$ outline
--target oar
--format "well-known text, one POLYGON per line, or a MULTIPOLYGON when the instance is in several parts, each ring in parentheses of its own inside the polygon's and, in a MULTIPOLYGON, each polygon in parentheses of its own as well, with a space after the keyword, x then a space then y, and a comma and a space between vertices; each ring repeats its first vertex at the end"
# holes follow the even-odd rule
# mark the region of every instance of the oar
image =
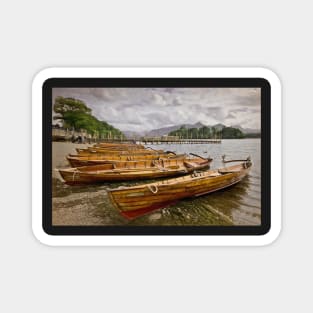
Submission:
POLYGON ((166 154, 172 154, 176 155, 177 154, 173 151, 166 151, 166 154))
POLYGON ((147 147, 146 149, 150 149, 156 151, 157 151, 157 150, 151 147, 147 147))
MULTIPOLYGON (((155 149, 151 147, 147 147, 146 149, 150 149, 155 151, 159 153, 160 153, 160 151, 155 149)), ((175 155, 176 155, 176 153, 172 151, 165 151, 166 154, 170 154, 171 153, 175 155)))
POLYGON ((226 155, 222 155, 222 159, 223 163, 238 162, 246 162, 251 160, 251 157, 249 156, 245 159, 239 159, 229 160, 225 160, 226 155))
MULTIPOLYGON (((190 155, 198 157, 204 160, 209 160, 199 155, 193 153, 189 153, 190 155)), ((210 159, 210 158, 209 157, 209 159, 210 159)))

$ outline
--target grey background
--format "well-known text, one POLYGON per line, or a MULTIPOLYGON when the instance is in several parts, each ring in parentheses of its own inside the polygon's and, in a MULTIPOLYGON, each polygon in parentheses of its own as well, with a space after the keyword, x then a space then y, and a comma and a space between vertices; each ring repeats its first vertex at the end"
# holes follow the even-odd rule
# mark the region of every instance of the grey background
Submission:
POLYGON ((215 312, 312 311, 311 287, 312 275, 312 170, 308 160, 312 154, 310 132, 312 125, 312 47, 311 43, 312 11, 310 1, 213 1, 156 1, 59 1, 49 2, 40 1, 3 1, 0 9, 1 55, 1 132, 2 136, 1 161, 1 194, 0 227, 1 253, 0 262, 1 312, 94 312, 98 311, 107 312, 215 312), (51 248, 40 244, 33 236, 31 230, 31 82, 36 72, 43 68, 53 66, 263 66, 274 70, 283 82, 284 120, 284 142, 283 155, 284 189, 283 230, 279 239, 272 245, 261 248, 100 248, 51 248))

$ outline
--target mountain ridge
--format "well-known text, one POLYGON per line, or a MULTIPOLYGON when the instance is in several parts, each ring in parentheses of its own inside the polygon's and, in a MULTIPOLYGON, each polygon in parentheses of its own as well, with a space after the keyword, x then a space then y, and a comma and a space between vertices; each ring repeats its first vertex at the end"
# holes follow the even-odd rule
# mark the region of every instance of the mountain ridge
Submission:
MULTIPOLYGON (((221 123, 218 123, 214 125, 206 125, 201 122, 196 122, 198 123, 190 124, 182 124, 171 126, 154 129, 144 133, 143 132, 127 131, 123 131, 123 132, 126 136, 130 138, 135 137, 143 137, 141 136, 150 137, 155 137, 164 136, 173 131, 175 131, 179 129, 183 126, 188 129, 194 128, 198 128, 198 129, 205 126, 208 127, 213 128, 213 127, 220 131, 227 126, 221 123)), ((261 131, 257 129, 248 128, 244 128, 239 125, 236 125, 232 126, 228 126, 230 127, 237 128, 243 132, 245 134, 260 134, 261 131)))
MULTIPOLYGON (((219 131, 228 126, 225 125, 221 123, 220 123, 213 125, 206 125, 200 122, 198 122, 194 124, 182 124, 166 127, 155 129, 152 130, 144 134, 144 136, 149 137, 153 137, 162 136, 166 135, 171 132, 179 129, 183 126, 188 129, 195 128, 200 128, 206 126, 206 127, 215 128, 219 131)), ((230 127, 237 128, 241 130, 244 134, 259 134, 261 131, 257 129, 248 128, 244 128, 239 125, 235 125, 233 126, 229 126, 230 127)), ((128 132, 123 132, 126 133, 128 132)))

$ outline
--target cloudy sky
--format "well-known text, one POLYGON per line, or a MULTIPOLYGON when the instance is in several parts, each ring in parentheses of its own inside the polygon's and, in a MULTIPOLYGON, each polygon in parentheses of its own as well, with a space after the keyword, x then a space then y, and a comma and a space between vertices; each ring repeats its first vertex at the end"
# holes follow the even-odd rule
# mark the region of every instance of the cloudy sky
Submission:
POLYGON ((213 125, 219 123, 229 126, 235 126, 239 125, 244 128, 260 129, 260 122, 261 117, 260 113, 261 105, 260 89, 256 88, 53 88, 53 101, 58 96, 77 98, 85 102, 92 110, 92 114, 100 120, 104 120, 122 131, 134 131, 143 133, 150 130, 165 127, 182 124, 192 124, 200 122, 206 125, 213 125))

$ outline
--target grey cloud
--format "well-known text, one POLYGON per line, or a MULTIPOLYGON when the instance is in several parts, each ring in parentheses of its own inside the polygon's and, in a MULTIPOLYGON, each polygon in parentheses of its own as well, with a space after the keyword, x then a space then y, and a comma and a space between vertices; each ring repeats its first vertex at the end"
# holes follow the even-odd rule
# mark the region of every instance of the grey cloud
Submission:
POLYGON ((177 97, 173 99, 172 104, 172 105, 177 107, 178 106, 182 106, 183 104, 178 97, 177 97))
POLYGON ((250 88, 57 88, 53 90, 53 99, 57 96, 72 97, 82 100, 91 108, 94 115, 98 118, 106 121, 123 130, 130 130, 143 132, 156 128, 178 124, 202 122, 203 124, 210 125, 217 123, 223 123, 227 125, 240 125, 243 127, 249 127, 260 128, 260 99, 261 101, 260 89, 250 88))
POLYGON ((231 112, 229 112, 225 118, 226 119, 234 119, 237 117, 231 112))
POLYGON ((162 112, 158 112, 148 113, 143 116, 148 124, 148 122, 156 126, 161 125, 165 125, 173 123, 173 118, 170 116, 165 113, 167 112, 164 112, 160 111, 162 112))

